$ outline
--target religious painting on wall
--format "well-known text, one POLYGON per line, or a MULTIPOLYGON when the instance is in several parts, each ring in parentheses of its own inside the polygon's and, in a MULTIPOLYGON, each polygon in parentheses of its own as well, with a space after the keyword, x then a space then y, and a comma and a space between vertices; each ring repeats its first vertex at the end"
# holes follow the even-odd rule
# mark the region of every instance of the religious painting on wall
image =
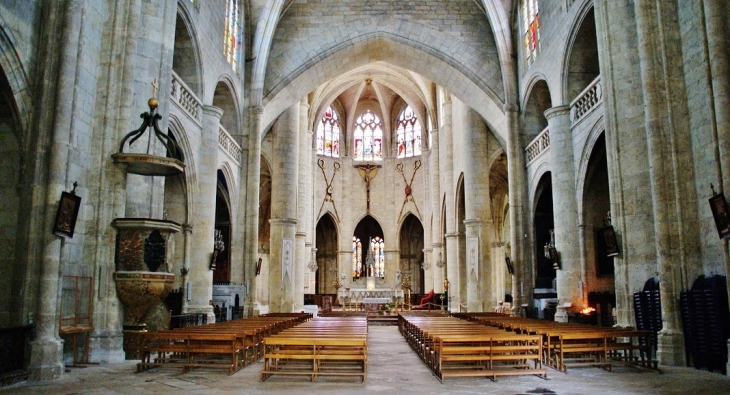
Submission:
POLYGON ((619 252, 618 244, 613 226, 609 225, 596 229, 596 235, 595 239, 596 243, 596 275, 599 277, 610 276, 614 276, 614 264, 613 257, 618 256, 619 252))
POLYGON ((74 233, 77 218, 81 202, 81 197, 75 195, 73 191, 70 193, 66 192, 62 192, 55 221, 54 223, 53 234, 63 237, 72 238, 74 233))
POLYGON ((718 232, 718 236, 722 239, 730 238, 730 217, 728 214, 728 207, 724 195, 721 193, 715 195, 709 199, 709 201, 715 224, 718 232))

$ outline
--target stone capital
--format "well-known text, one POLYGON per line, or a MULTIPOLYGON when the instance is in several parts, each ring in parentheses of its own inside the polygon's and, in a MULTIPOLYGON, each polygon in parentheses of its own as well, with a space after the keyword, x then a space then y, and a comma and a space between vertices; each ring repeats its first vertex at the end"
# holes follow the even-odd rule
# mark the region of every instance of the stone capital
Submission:
POLYGON ((545 118, 549 121, 551 118, 561 116, 569 116, 570 114, 570 106, 557 106, 548 109, 544 112, 545 118))
POLYGON ((513 112, 517 112, 519 111, 519 107, 517 104, 511 103, 507 103, 503 105, 503 111, 506 113, 513 112))
POLYGON ((210 105, 203 105, 202 108, 203 114, 207 116, 211 116, 215 117, 219 119, 221 118, 224 112, 224 110, 218 107, 210 105))
POLYGON ((297 219, 293 218, 271 218, 273 219, 269 219, 269 221, 270 225, 274 226, 275 225, 295 225, 298 223, 297 219))

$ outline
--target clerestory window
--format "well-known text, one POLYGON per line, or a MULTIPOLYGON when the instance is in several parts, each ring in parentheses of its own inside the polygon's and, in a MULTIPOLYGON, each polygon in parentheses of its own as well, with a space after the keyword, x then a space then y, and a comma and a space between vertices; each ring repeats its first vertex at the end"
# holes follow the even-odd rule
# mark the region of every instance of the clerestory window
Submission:
POLYGON ((316 139, 317 154, 320 155, 337 158, 339 157, 340 137, 340 124, 338 116, 330 105, 325 111, 320 123, 317 128, 316 139))
POLYGON ((538 5, 538 0, 523 0, 522 5, 522 14, 524 37, 524 41, 525 59, 528 67, 533 63, 540 51, 540 36, 539 29, 540 21, 538 5))
POLYGON ((396 125, 397 158, 407 158, 421 155, 421 148, 422 128, 420 123, 410 106, 406 106, 397 118, 396 125))
POLYGON ((378 116, 368 110, 360 115, 355 122, 353 135, 354 145, 354 151, 353 155, 355 161, 379 161, 383 160, 382 143, 383 132, 382 127, 382 123, 378 116))
POLYGON ((239 20, 240 13, 239 0, 226 0, 226 5, 224 29, 224 45, 223 52, 227 60, 231 65, 234 71, 237 71, 237 69, 241 39, 240 38, 241 32, 239 20))

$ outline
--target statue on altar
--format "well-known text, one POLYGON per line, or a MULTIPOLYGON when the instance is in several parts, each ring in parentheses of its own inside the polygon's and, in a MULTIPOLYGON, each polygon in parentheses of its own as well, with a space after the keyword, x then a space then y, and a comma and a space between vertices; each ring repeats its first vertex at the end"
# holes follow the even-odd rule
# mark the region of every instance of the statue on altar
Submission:
POLYGON ((396 272, 395 278, 395 282, 396 288, 401 285, 402 275, 402 274, 399 268, 396 272))

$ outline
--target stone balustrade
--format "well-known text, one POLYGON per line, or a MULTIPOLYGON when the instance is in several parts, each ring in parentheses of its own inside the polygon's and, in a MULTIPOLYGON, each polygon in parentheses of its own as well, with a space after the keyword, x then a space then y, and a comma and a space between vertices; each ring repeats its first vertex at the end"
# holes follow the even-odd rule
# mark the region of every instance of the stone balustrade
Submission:
POLYGON ((549 148, 550 142, 549 128, 545 128, 526 148, 526 161, 528 165, 549 148))
POLYGON ((221 125, 219 128, 219 137, 218 142, 220 150, 221 149, 230 156, 233 161, 240 166, 242 151, 240 146, 224 128, 221 125))
POLYGON ((201 124, 201 119, 202 103, 195 94, 173 70, 172 72, 171 99, 193 119, 199 124, 201 124))
POLYGON ((571 110, 571 122, 573 125, 582 119, 585 115, 602 102, 602 90, 601 77, 600 75, 590 83, 570 104, 571 110))

